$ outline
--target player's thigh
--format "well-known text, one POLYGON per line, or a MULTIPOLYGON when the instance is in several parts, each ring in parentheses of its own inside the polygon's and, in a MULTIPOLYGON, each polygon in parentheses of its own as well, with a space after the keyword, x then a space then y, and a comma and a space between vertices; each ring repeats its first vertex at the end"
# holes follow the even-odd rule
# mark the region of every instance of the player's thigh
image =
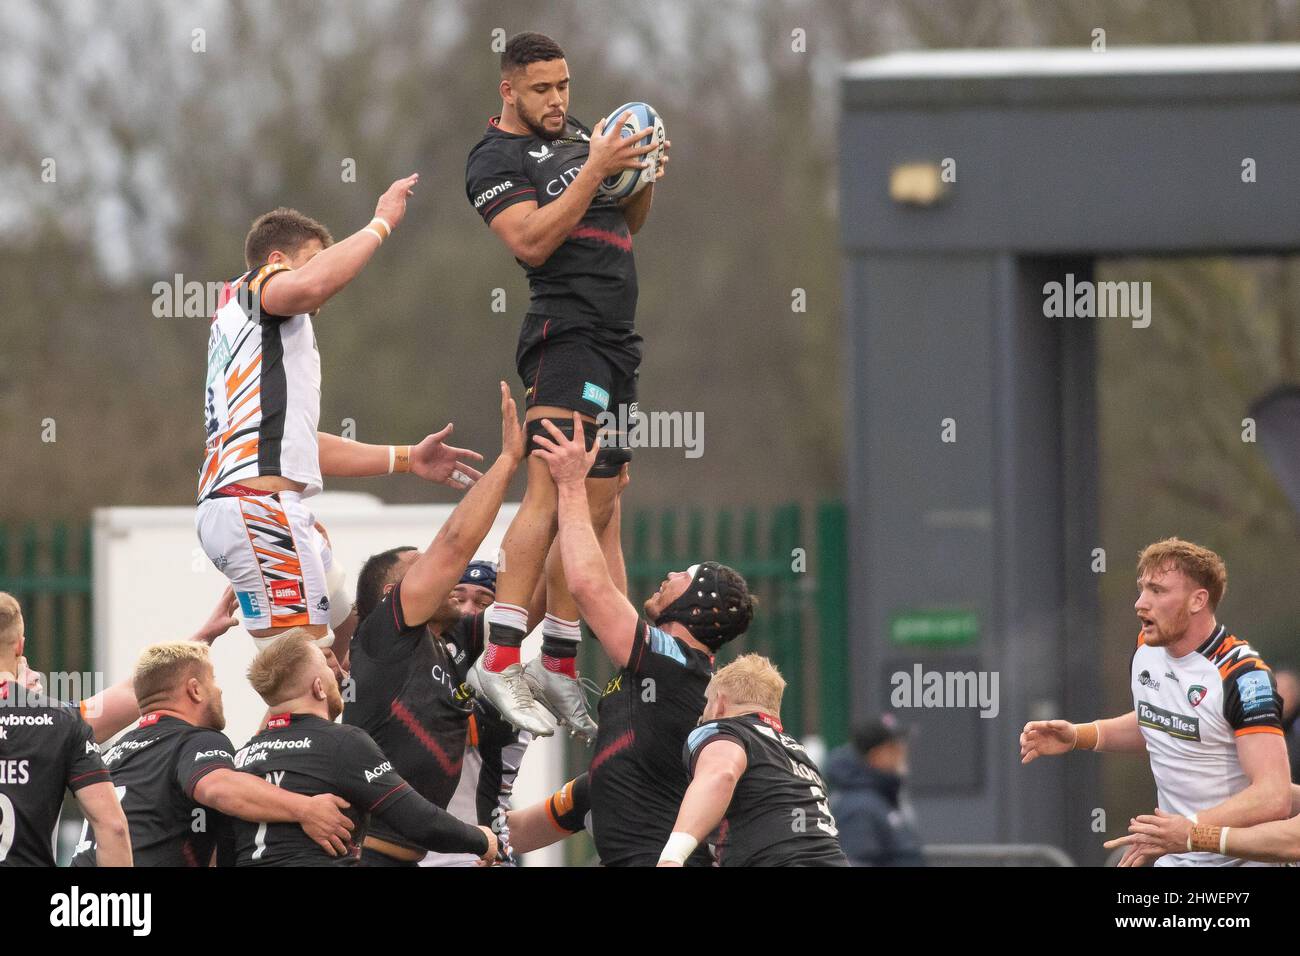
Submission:
POLYGON ((274 495, 212 499, 202 504, 198 518, 200 541, 207 555, 231 582, 236 592, 245 626, 250 631, 330 623, 326 572, 331 552, 312 515, 294 492, 284 492, 274 495))
POLYGON ((589 473, 588 492, 591 497, 593 521, 599 530, 608 521, 619 486, 621 471, 632 459, 630 432, 634 429, 638 408, 637 389, 640 370, 630 356, 621 350, 607 350, 604 355, 609 367, 610 389, 610 409, 601 416, 602 432, 600 438, 601 448, 589 473), (597 499, 602 502, 600 513, 604 518, 598 518, 597 499))
POLYGON ((568 419, 575 410, 593 422, 610 409, 612 389, 615 385, 615 368, 598 345, 588 337, 580 333, 571 332, 551 339, 541 340, 519 356, 518 370, 525 387, 526 419, 535 418, 534 407, 540 406, 559 411, 568 419))

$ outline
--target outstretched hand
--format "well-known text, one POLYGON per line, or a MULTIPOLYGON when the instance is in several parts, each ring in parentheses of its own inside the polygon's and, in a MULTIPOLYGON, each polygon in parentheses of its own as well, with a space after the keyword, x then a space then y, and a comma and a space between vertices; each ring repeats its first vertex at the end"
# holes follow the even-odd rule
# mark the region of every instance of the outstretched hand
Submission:
POLYGON ((412 195, 415 186, 419 180, 419 173, 415 173, 394 182, 377 201, 375 216, 384 219, 390 228, 395 230, 404 217, 408 198, 412 195))
POLYGON ((234 615, 238 603, 234 587, 228 585, 224 590, 218 602, 207 619, 191 638, 192 641, 204 643, 210 646, 219 637, 240 622, 234 615))
POLYGON ((592 448, 588 452, 585 442, 584 420, 576 410, 573 415, 573 437, 569 438, 549 419, 541 419, 543 426, 551 437, 539 435, 534 436, 538 456, 545 461, 557 485, 584 481, 594 463, 599 450, 599 441, 593 442, 592 448))
POLYGON ((1073 749, 1077 740, 1077 733, 1070 721, 1060 720, 1033 721, 1026 724, 1019 739, 1022 764, 1026 764, 1041 756, 1060 755, 1073 749))
POLYGON ((517 462, 522 461, 526 454, 524 426, 519 421, 516 404, 506 382, 500 380, 502 428, 502 455, 512 458, 517 462))
POLYGON ((445 444, 445 440, 453 433, 454 425, 449 423, 440 431, 428 436, 410 449, 410 471, 418 477, 462 491, 466 490, 482 477, 482 473, 460 459, 482 461, 483 456, 478 452, 445 444))

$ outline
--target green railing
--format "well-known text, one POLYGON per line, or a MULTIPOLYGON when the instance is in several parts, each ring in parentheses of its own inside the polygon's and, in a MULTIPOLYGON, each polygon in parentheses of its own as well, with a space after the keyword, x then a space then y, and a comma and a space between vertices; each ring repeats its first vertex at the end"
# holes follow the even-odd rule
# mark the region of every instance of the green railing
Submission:
MULTIPOLYGON (((847 646, 845 506, 829 501, 809 510, 792 503, 771 509, 638 511, 625 518, 624 537, 630 594, 636 603, 654 591, 667 571, 680 570, 697 560, 713 559, 737 568, 747 579, 760 604, 746 637, 723 648, 719 665, 748 650, 769 655, 788 681, 782 720, 795 736, 816 732, 832 747, 847 740, 849 693, 847 646)), ((0 590, 14 594, 22 605, 33 666, 43 670, 88 670, 92 664, 92 555, 90 526, 55 523, 0 527, 0 590)), ((603 686, 613 670, 591 640, 585 641, 579 668, 603 686)))
POLYGON ((92 663, 92 551, 90 525, 71 526, 62 522, 42 525, 28 523, 16 529, 0 524, 0 590, 13 594, 22 606, 27 642, 27 655, 33 668, 44 671, 88 671, 92 663))
MULTIPOLYGON (((795 736, 817 732, 831 747, 847 740, 848 686, 846 635, 846 542, 844 505, 827 502, 813 509, 810 516, 797 504, 782 505, 764 513, 757 509, 639 511, 625 518, 624 537, 630 597, 636 605, 655 590, 668 570, 681 570, 698 560, 716 560, 739 570, 760 602, 747 636, 724 647, 717 660, 720 667, 740 653, 755 651, 770 657, 788 682, 782 709, 782 722, 795 736)), ((602 685, 613 669, 589 640, 585 641, 578 667, 602 685)))

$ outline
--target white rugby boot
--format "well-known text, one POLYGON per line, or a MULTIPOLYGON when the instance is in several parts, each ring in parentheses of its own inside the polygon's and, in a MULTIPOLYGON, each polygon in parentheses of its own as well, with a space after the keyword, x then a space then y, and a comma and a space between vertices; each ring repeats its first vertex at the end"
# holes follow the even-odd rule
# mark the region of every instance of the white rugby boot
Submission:
POLYGON ((480 695, 496 707, 506 721, 517 729, 524 730, 541 737, 553 735, 557 726, 547 710, 535 700, 528 683, 525 679, 523 666, 515 662, 499 672, 487 671, 481 655, 472 666, 467 675, 467 682, 480 695))
POLYGON ((580 679, 545 669, 540 654, 524 667, 524 677, 538 703, 550 711, 560 726, 568 726, 571 735, 589 744, 596 739, 597 725, 589 713, 584 689, 580 679))

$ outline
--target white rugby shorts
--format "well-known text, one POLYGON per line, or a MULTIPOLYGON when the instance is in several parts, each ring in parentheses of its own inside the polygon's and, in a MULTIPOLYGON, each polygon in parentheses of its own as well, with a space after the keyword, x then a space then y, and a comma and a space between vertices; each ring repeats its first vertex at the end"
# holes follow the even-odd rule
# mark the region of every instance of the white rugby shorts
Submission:
POLYGON ((196 516, 196 531, 205 554, 234 586, 245 627, 250 630, 330 623, 330 596, 325 576, 334 562, 330 546, 298 491, 282 491, 254 496, 214 496, 199 503, 196 516))

